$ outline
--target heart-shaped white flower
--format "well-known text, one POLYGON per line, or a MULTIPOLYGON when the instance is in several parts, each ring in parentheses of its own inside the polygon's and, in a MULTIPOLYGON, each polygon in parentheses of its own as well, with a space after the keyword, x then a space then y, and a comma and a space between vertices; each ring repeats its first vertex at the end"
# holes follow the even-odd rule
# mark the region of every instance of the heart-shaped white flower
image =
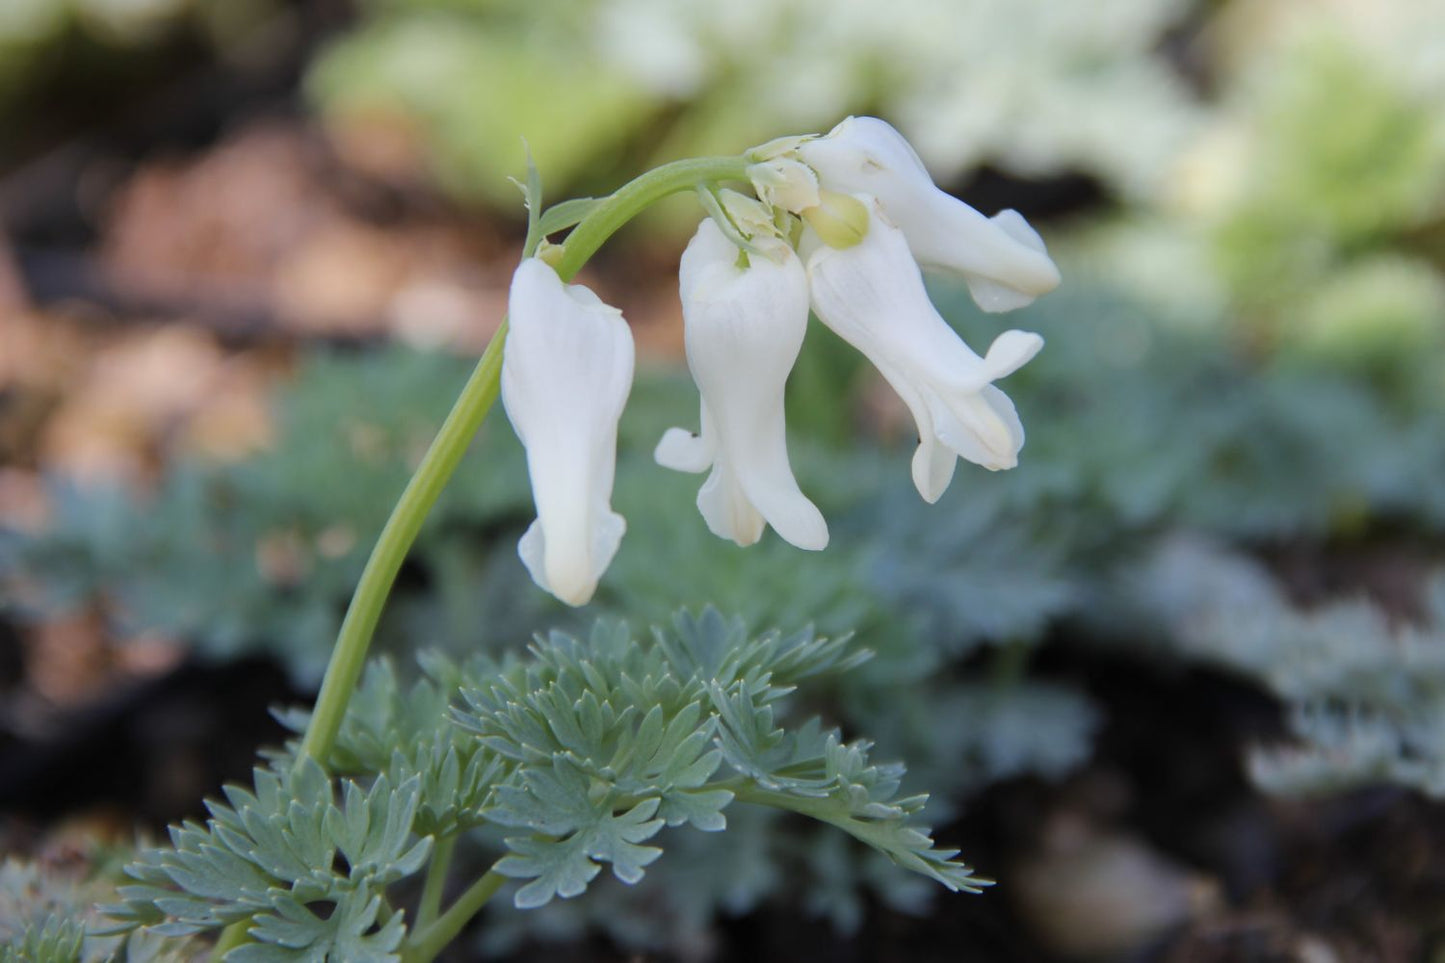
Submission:
POLYGON ((537 258, 528 258, 515 271, 509 295, 509 333, 505 344, 500 393, 508 416, 525 447, 537 518, 519 541, 519 554, 536 584, 572 606, 590 600, 626 529, 625 519, 611 509, 618 423, 631 387, 634 367, 634 347, 630 331, 619 310, 605 304, 585 286, 564 284, 550 265, 537 258))
POLYGON ((817 173, 822 188, 845 193, 866 193, 876 198, 891 221, 902 230, 913 256, 922 267, 962 276, 979 306, 992 313, 1015 309, 1056 288, 1061 278, 1040 237, 1015 210, 1004 210, 991 219, 936 186, 916 153, 899 132, 883 120, 872 117, 848 117, 825 136, 805 141, 796 148, 798 156, 817 173))
POLYGON ((993 470, 1014 468, 1025 437, 1012 401, 991 383, 1019 368, 1036 354, 1044 342, 1037 334, 1013 330, 998 335, 983 358, 970 349, 932 306, 903 232, 889 221, 874 199, 858 195, 870 205, 872 214, 864 240, 851 247, 838 249, 814 242, 807 263, 813 309, 824 323, 869 358, 909 408, 917 424, 920 442, 912 463, 912 476, 919 493, 930 503, 939 499, 951 480, 958 456, 993 470))
POLYGON ((803 343, 808 317, 808 289, 805 269, 792 249, 778 241, 759 241, 761 253, 744 257, 711 219, 704 219, 681 259, 680 280, 688 364, 701 393, 701 432, 695 436, 680 428, 669 429, 657 446, 654 457, 663 466, 686 472, 712 471, 698 494, 698 506, 712 532, 746 546, 759 540, 766 522, 786 541, 803 549, 820 550, 828 543, 827 525, 819 511, 798 487, 789 463, 784 418, 784 385, 803 343))

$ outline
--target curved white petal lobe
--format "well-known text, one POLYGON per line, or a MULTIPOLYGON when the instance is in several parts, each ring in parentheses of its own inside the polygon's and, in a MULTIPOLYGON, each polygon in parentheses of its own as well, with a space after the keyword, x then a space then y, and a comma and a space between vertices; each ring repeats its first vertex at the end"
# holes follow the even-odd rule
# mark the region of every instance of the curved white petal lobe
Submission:
POLYGON ((933 308, 902 231, 881 218, 875 215, 863 242, 846 250, 814 245, 807 262, 813 308, 822 321, 869 358, 909 408, 917 424, 920 442, 912 464, 913 481, 927 502, 937 501, 950 482, 957 456, 994 470, 1014 467, 1025 437, 1013 404, 991 382, 1016 370, 1036 354, 1043 342, 1037 334, 1010 330, 998 336, 984 358, 973 352, 933 308))
POLYGON ((740 265, 738 251, 711 219, 704 220, 682 257, 680 276, 688 364, 701 393, 701 432, 696 437, 674 427, 663 436, 654 455, 661 465, 684 471, 712 470, 698 494, 698 505, 711 531, 744 546, 758 541, 766 523, 795 547, 816 550, 826 546, 829 533, 821 513, 800 490, 791 469, 786 448, 784 385, 803 343, 808 314, 808 290, 804 267, 790 248, 780 243, 766 246, 767 257, 752 255, 747 266, 740 265))
POLYGON ((510 330, 505 345, 500 391, 506 412, 526 450, 529 474, 538 517, 519 542, 519 553, 536 584, 570 605, 582 605, 592 597, 601 575, 615 554, 626 526, 610 505, 615 469, 617 426, 633 380, 634 343, 622 315, 582 285, 565 285, 551 267, 538 258, 525 259, 514 274, 509 297, 510 330))
POLYGON ((1021 307, 1058 286, 1060 277, 1039 236, 1016 211, 1005 210, 991 219, 936 186, 913 149, 896 129, 876 117, 849 117, 827 135, 804 142, 796 149, 800 158, 817 172, 822 187, 848 193, 862 192, 876 197, 890 220, 902 229, 914 257, 923 267, 961 275, 981 309, 997 312, 1021 307))

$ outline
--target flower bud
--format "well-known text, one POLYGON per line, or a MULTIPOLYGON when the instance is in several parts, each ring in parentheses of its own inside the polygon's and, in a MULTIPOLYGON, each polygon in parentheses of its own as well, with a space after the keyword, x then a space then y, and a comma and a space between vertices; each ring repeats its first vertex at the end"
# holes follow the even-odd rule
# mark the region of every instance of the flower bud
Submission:
POLYGON ((869 231, 869 212, 864 203, 850 195, 825 189, 819 191, 820 203, 801 212, 801 216, 822 242, 831 248, 845 249, 859 244, 869 231))
POLYGON ((932 306, 902 230, 878 216, 863 242, 844 250, 817 245, 808 256, 807 266, 813 310, 823 323, 869 358, 910 409, 918 428, 919 442, 911 467, 915 485, 925 501, 935 502, 948 486, 960 457, 994 471, 1015 467, 1025 432, 1011 401, 991 383, 1022 366, 1042 347, 1039 335, 1011 330, 1000 334, 982 358, 970 349, 932 306))
POLYGON ((785 382, 801 348, 808 320, 808 289, 805 271, 795 252, 780 242, 771 243, 768 257, 753 258, 748 266, 738 265, 737 249, 710 218, 703 221, 682 257, 680 279, 688 363, 701 393, 701 430, 696 436, 678 427, 665 432, 654 453, 658 463, 673 470, 709 473, 696 502, 711 532, 744 546, 759 541, 766 523, 791 544, 808 550, 821 550, 828 542, 827 525, 820 512, 799 488, 791 469, 786 446, 784 395, 785 382))
POLYGON ((811 168, 796 159, 781 157, 750 165, 747 173, 759 197, 768 204, 796 214, 820 203, 818 178, 811 168))
POLYGON ((621 313, 581 285, 565 285, 550 265, 536 257, 523 260, 514 275, 509 296, 510 330, 505 343, 500 389, 506 412, 525 448, 537 517, 519 542, 519 554, 537 584, 571 606, 584 604, 592 597, 600 577, 617 550, 626 527, 623 517, 611 510, 618 423, 631 386, 634 363, 633 340, 621 313))

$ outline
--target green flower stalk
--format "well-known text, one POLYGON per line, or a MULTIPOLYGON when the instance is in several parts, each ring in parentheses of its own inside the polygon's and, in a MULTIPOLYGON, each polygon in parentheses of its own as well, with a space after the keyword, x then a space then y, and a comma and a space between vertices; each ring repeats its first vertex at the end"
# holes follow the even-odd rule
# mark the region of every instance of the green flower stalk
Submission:
MULTIPOLYGON (((388 520, 367 563, 347 611, 302 746, 302 756, 325 762, 331 750, 348 702, 359 680, 384 604, 407 553, 429 514, 498 396, 508 324, 504 322, 496 332, 388 520)), ((589 203, 563 245, 550 251, 559 279, 570 280, 615 232, 653 204, 674 193, 746 178, 746 157, 683 160, 647 172, 608 197, 589 203)), ((531 257, 541 245, 547 218, 540 213, 540 183, 534 170, 525 191, 531 217, 524 256, 531 257)), ((554 208, 556 231, 568 226, 566 212, 577 210, 564 204, 554 208)))

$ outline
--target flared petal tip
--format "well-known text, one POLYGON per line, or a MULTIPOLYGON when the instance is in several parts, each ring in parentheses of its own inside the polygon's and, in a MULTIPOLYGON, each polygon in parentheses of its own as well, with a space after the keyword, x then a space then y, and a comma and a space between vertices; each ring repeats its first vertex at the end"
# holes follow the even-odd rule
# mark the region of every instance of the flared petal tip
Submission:
POLYGON ((653 454, 654 460, 659 466, 679 472, 696 473, 706 471, 712 464, 713 454, 705 440, 701 437, 681 428, 675 427, 667 430, 657 444, 653 454))
POLYGON ((1019 463, 1018 451, 1004 451, 994 453, 994 457, 990 462, 980 465, 988 471, 1004 471, 1016 468, 1019 463))
POLYGON ((1006 209, 988 220, 1004 237, 1003 243, 1014 242, 1014 251, 1007 274, 996 276, 964 272, 964 279, 976 304, 987 313, 1000 313, 1019 309, 1057 288, 1062 278, 1057 266, 1048 255, 1043 239, 1016 210, 1006 209))
POLYGON ((814 504, 799 492, 787 499, 786 503, 768 506, 767 520, 781 538, 798 548, 809 551, 820 551, 826 548, 829 542, 829 534, 826 521, 814 504))
POLYGON ((543 525, 540 520, 534 521, 518 542, 518 554, 537 586, 570 606, 579 607, 591 601, 603 574, 616 554, 626 529, 625 518, 614 512, 606 511, 595 525, 587 546, 574 539, 548 553, 543 525))
POLYGON ((574 608, 583 606, 590 602, 595 593, 598 583, 596 579, 569 584, 560 585, 546 589, 562 602, 574 608))
POLYGON ((957 463, 957 454, 944 447, 931 437, 923 437, 911 461, 911 473, 916 488, 926 504, 934 504, 940 499, 951 483, 957 463))
POLYGON ((1044 344, 1044 339, 1036 333, 1017 330, 1008 330, 997 336, 988 349, 984 361, 989 382, 1002 378, 1016 371, 1038 354, 1044 344))
POLYGON ((965 280, 972 298, 977 306, 983 311, 991 314, 1006 313, 1026 307, 1036 300, 1037 295, 1023 292, 1004 284, 985 278, 974 276, 965 276, 965 280))
POLYGON ((720 508, 700 493, 698 505, 711 532, 718 537, 731 541, 740 547, 748 547, 759 542, 767 526, 772 526, 776 534, 794 547, 808 551, 823 551, 829 543, 829 534, 826 522, 821 514, 811 502, 800 495, 800 503, 790 505, 786 511, 773 510, 765 517, 754 509, 731 514, 720 508))

